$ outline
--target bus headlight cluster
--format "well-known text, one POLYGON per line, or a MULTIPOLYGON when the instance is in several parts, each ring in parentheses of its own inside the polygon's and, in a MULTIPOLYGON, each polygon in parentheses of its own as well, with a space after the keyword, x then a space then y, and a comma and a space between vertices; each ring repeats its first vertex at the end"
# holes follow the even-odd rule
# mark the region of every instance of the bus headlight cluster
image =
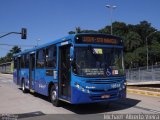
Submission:
POLYGON ((89 93, 91 92, 87 89, 86 89, 78 84, 79 83, 75 82, 75 87, 83 92, 89 93))
POLYGON ((123 89, 125 89, 127 85, 127 82, 124 82, 123 87, 123 89))
POLYGON ((126 85, 123 85, 122 88, 125 89, 126 87, 126 85))
POLYGON ((122 87, 119 87, 119 91, 123 90, 122 89, 122 87))
POLYGON ((122 83, 124 84, 121 84, 120 88, 119 86, 119 91, 120 91, 126 88, 126 82, 122 83))
POLYGON ((78 84, 74 85, 78 88, 80 88, 80 85, 78 84))
POLYGON ((120 91, 125 89, 126 88, 126 84, 124 82, 124 85, 123 83, 119 89, 120 91))

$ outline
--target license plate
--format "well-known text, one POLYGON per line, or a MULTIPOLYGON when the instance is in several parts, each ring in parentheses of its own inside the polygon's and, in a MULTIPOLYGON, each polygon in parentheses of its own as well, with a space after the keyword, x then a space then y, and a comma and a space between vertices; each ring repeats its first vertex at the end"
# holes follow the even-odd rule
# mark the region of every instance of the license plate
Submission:
POLYGON ((108 98, 110 97, 110 95, 104 95, 100 97, 103 98, 101 99, 108 98))

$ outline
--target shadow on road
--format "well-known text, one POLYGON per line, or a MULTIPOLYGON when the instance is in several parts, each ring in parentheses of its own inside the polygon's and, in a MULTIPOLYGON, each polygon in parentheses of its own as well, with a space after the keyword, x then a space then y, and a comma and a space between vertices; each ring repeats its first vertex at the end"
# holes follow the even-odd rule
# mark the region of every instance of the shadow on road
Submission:
MULTIPOLYGON (((140 100, 133 99, 127 98, 125 99, 123 99, 118 101, 114 101, 108 104, 109 103, 99 103, 85 104, 73 105, 66 103, 62 102, 62 106, 61 107, 77 114, 92 114, 101 113, 108 112, 117 111, 130 108, 137 105, 140 101, 140 100)), ((48 97, 41 95, 37 93, 30 93, 33 95, 48 102, 50 102, 50 99, 49 101, 48 97)))
POLYGON ((77 114, 93 114, 100 113, 109 112, 121 110, 129 108, 134 106, 141 101, 134 99, 127 98, 122 100, 111 102, 110 104, 102 103, 97 103, 87 104, 73 105, 67 104, 63 105, 63 109, 64 108, 73 112, 77 114))

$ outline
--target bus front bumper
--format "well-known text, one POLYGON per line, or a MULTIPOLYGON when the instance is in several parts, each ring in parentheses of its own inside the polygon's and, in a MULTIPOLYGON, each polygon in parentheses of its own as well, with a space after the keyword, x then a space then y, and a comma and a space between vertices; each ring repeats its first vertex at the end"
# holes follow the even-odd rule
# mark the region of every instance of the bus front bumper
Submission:
POLYGON ((82 89, 77 89, 76 87, 72 87, 72 92, 71 103, 74 104, 89 103, 104 102, 106 102, 118 100, 124 98, 126 98, 126 88, 120 90, 119 88, 114 89, 109 91, 100 91, 96 90, 92 91, 86 91, 82 89))

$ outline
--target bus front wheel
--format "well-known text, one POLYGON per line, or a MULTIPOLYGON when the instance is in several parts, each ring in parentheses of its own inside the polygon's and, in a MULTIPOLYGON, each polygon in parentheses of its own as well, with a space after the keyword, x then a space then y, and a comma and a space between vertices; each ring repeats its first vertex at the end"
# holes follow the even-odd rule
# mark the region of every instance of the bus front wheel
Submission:
POLYGON ((60 106, 60 102, 57 97, 58 97, 57 91, 56 90, 54 86, 52 86, 50 90, 50 99, 53 105, 57 107, 60 106))

